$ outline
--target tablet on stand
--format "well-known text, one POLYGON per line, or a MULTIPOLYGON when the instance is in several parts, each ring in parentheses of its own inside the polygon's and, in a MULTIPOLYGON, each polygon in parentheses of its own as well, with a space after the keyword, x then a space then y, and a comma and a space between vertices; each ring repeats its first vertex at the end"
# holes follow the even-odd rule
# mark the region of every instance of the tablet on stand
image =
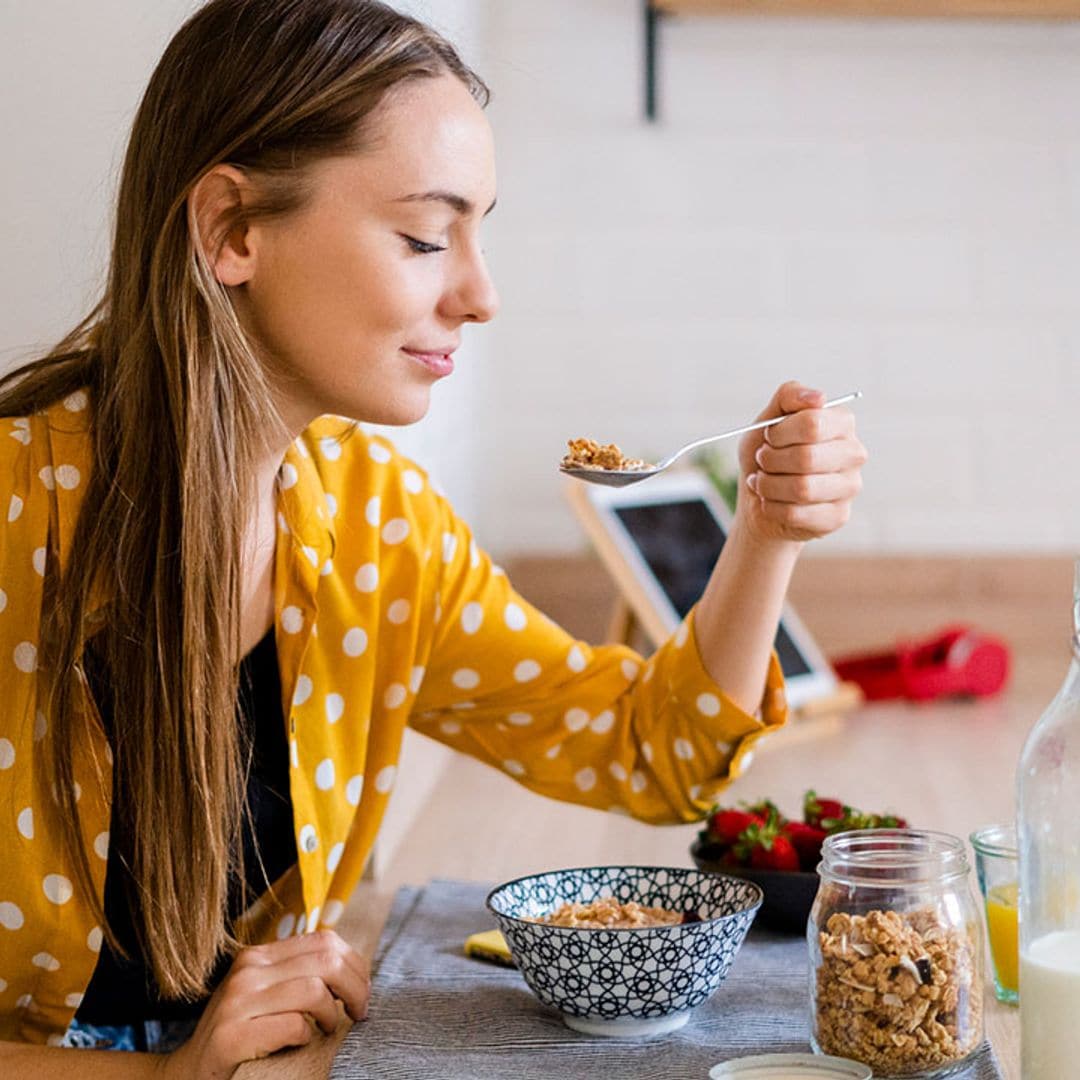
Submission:
MULTIPOLYGON (((568 480, 568 498, 597 552, 619 588, 619 598, 609 632, 610 639, 635 646, 639 634, 654 648, 671 635, 703 592, 731 527, 733 517, 705 472, 690 468, 666 473, 639 484, 616 488, 568 480)), ((785 677, 789 704, 795 715, 833 715, 857 705, 862 698, 856 685, 840 681, 815 641, 789 604, 785 605, 774 644, 785 677)))

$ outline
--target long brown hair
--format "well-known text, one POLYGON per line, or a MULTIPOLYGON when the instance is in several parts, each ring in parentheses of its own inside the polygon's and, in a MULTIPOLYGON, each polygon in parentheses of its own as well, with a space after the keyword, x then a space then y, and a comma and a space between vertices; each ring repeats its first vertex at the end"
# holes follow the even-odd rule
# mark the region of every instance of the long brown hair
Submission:
POLYGON ((484 104, 488 90, 446 41, 428 27, 373 0, 212 0, 192 16, 168 45, 138 108, 121 176, 109 277, 101 302, 51 353, 0 379, 0 416, 31 414, 81 388, 90 389, 93 463, 64 580, 43 612, 42 665, 49 688, 49 767, 58 796, 58 820, 81 888, 114 949, 120 949, 93 886, 81 839, 69 748, 76 739, 85 617, 94 594, 108 597, 107 620, 93 644, 108 673, 113 699, 114 798, 141 907, 140 940, 163 996, 194 999, 205 994, 216 960, 239 947, 225 920, 229 881, 244 874, 239 863, 246 757, 235 719, 242 546, 255 498, 255 468, 270 432, 282 431, 267 377, 211 267, 213 251, 237 220, 225 223, 216 237, 199 236, 188 200, 196 181, 221 162, 247 171, 261 197, 242 220, 290 213, 304 203, 307 167, 322 158, 364 149, 367 119, 389 89, 407 79, 452 73, 484 104))

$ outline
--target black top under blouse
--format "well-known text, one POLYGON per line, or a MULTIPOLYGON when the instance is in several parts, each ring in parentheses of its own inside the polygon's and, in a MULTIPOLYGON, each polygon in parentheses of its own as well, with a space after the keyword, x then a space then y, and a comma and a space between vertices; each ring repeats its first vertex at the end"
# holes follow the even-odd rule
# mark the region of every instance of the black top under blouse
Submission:
MULTIPOLYGON (((245 816, 242 833, 243 863, 249 899, 256 897, 298 861, 289 785, 289 756, 273 627, 241 662, 237 715, 249 735, 253 752, 246 793, 250 814, 245 816)), ((129 849, 116 830, 121 828, 114 800, 104 893, 104 909, 108 922, 131 958, 124 961, 104 942, 91 980, 75 1016, 83 1024, 124 1025, 149 1020, 193 1020, 201 1015, 206 1000, 190 1003, 160 1000, 134 928, 137 902, 121 852, 129 849)), ((113 741, 112 697, 105 668, 88 649, 85 664, 88 681, 109 739, 113 741)), ((231 926, 241 913, 242 893, 238 881, 229 884, 228 919, 231 926)), ((223 956, 214 973, 211 986, 216 987, 229 969, 231 959, 223 956)))

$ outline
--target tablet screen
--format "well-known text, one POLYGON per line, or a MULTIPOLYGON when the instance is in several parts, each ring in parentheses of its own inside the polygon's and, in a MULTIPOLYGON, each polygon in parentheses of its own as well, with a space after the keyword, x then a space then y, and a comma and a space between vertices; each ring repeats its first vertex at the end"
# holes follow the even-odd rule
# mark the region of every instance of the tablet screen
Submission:
MULTIPOLYGON (((638 549, 681 620, 703 593, 726 538, 724 531, 707 504, 698 498, 671 502, 615 507, 614 512, 638 549)), ((781 623, 774 643, 784 675, 788 678, 809 673, 811 668, 781 623)))

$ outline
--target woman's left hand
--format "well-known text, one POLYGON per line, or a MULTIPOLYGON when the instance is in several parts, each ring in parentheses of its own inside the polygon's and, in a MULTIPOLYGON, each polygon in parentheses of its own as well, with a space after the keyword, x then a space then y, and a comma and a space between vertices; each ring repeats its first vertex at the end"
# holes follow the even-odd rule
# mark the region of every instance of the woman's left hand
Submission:
POLYGON ((740 482, 736 517, 758 540, 783 540, 799 542, 826 536, 847 522, 853 500, 862 487, 861 470, 868 454, 856 434, 853 412, 842 406, 822 410, 827 395, 794 382, 783 383, 758 420, 786 415, 784 419, 771 427, 745 435, 739 444, 740 482))

